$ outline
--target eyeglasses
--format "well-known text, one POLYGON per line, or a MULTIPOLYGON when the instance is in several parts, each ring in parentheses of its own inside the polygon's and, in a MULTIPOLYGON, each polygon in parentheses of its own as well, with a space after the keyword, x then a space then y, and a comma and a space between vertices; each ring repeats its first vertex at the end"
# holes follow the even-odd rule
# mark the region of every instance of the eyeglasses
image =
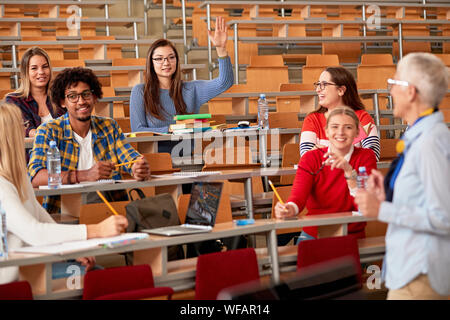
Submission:
MULTIPOLYGON (((406 81, 401 80, 389 79, 391 78, 387 79, 388 87, 387 85, 387 90, 390 91, 392 87, 392 85, 398 85, 402 86, 407 87, 411 85, 410 83, 406 81)), ((417 88, 416 89, 418 92, 417 88)))
POLYGON ((315 82, 317 83, 313 83, 315 90, 317 90, 318 86, 320 90, 324 90, 326 87, 331 85, 338 86, 337 84, 328 82, 315 82))
POLYGON ((166 60, 170 62, 171 63, 175 62, 177 59, 175 55, 174 55, 167 57, 163 58, 163 57, 152 58, 155 63, 160 64, 164 64, 162 63, 166 60))
POLYGON ((88 100, 91 99, 93 95, 92 90, 86 90, 79 94, 77 93, 70 93, 67 95, 66 96, 69 102, 74 103, 78 102, 81 95, 84 100, 88 100))

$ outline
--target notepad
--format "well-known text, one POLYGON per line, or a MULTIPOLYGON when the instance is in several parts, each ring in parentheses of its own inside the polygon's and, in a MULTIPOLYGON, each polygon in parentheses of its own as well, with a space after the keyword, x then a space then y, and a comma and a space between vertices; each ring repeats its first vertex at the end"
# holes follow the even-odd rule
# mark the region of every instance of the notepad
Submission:
POLYGON ((114 246, 121 242, 125 244, 129 243, 134 240, 140 240, 148 238, 148 234, 144 233, 125 233, 118 236, 105 238, 97 238, 86 240, 65 242, 63 243, 44 246, 33 246, 17 248, 11 251, 19 253, 44 254, 60 254, 60 255, 84 250, 97 248, 100 246, 107 246, 110 244, 114 244, 114 246))

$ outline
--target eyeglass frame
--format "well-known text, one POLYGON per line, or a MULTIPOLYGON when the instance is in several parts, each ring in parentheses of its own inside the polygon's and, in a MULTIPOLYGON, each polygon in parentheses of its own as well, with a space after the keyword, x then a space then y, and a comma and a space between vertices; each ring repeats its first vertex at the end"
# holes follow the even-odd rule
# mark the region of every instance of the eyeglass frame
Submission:
POLYGON ((166 60, 171 63, 172 62, 173 62, 177 61, 177 57, 176 55, 172 55, 174 56, 162 57, 152 58, 152 59, 156 64, 160 65, 164 64, 164 63, 166 60), (159 62, 155 59, 163 59, 159 62))
POLYGON ((83 97, 84 100, 90 100, 92 98, 93 94, 93 90, 84 90, 83 92, 79 93, 70 93, 64 96, 67 98, 69 102, 73 103, 77 103, 79 100, 80 96, 82 96, 84 94, 89 93, 89 97, 83 97), (74 95, 78 96, 75 98, 77 99, 72 101, 69 97, 69 95, 74 95))
POLYGON ((318 86, 320 90, 323 90, 328 86, 332 85, 340 87, 338 86, 341 86, 335 83, 327 82, 325 82, 327 81, 323 82, 318 81, 318 82, 313 83, 313 85, 316 91, 318 86))
MULTIPOLYGON (((407 81, 402 80, 398 80, 389 78, 387 79, 388 87, 387 85, 387 90, 390 91, 392 87, 392 85, 398 85, 406 87, 413 85, 407 81)), ((420 91, 416 88, 418 87, 413 86, 415 87, 417 92, 420 91)))

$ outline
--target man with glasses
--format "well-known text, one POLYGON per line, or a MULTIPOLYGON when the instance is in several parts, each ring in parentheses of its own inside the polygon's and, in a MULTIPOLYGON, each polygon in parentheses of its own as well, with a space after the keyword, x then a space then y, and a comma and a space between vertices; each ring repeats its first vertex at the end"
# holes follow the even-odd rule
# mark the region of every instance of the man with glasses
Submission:
MULTIPOLYGON (((47 184, 48 175, 46 162, 50 141, 55 141, 61 154, 61 176, 63 184, 72 184, 87 181, 95 181, 103 179, 113 179, 118 180, 123 178, 117 165, 137 160, 139 161, 121 167, 126 172, 130 174, 137 180, 143 180, 149 177, 150 169, 146 160, 127 143, 121 129, 115 120, 91 115, 96 103, 102 96, 101 86, 95 74, 89 69, 79 67, 66 69, 55 78, 51 90, 51 97, 54 104, 68 110, 64 115, 38 127, 32 151, 28 169, 34 187, 47 184)), ((52 199, 45 199, 43 206, 51 213, 59 211, 56 197, 49 197, 52 199)))
POLYGON ((404 57, 398 64, 394 79, 389 79, 388 83, 394 104, 393 115, 405 121, 409 127, 396 147, 400 157, 393 161, 386 178, 380 172, 373 170, 368 182, 368 190, 358 190, 355 199, 359 208, 365 216, 372 217, 389 224, 386 236, 386 255, 383 268, 383 277, 389 290, 388 299, 448 299, 450 293, 450 132, 438 108, 448 89, 448 70, 439 58, 429 53, 411 53, 404 57))

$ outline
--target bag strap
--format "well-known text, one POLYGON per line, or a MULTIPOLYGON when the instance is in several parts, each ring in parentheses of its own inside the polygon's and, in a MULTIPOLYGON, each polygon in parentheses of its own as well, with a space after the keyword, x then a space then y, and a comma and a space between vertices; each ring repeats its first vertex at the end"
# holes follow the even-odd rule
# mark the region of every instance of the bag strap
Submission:
POLYGON ((142 199, 146 198, 145 194, 144 193, 141 189, 137 188, 132 188, 134 189, 129 190, 128 195, 129 193, 130 200, 133 201, 135 200, 132 195, 132 191, 135 191, 138 195, 140 199, 142 199))

